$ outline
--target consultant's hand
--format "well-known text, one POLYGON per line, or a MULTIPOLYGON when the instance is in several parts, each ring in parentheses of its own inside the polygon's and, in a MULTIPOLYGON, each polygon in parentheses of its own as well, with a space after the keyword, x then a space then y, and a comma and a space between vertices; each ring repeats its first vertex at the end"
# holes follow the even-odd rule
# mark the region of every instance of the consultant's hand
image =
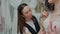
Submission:
POLYGON ((40 30, 38 34, 46 34, 46 31, 44 30, 40 30))
POLYGON ((46 17, 45 18, 48 16, 48 12, 44 11, 42 13, 42 17, 46 17))
POLYGON ((52 30, 52 21, 50 21, 48 29, 48 34, 57 34, 56 31, 56 25, 54 26, 54 30, 52 30))

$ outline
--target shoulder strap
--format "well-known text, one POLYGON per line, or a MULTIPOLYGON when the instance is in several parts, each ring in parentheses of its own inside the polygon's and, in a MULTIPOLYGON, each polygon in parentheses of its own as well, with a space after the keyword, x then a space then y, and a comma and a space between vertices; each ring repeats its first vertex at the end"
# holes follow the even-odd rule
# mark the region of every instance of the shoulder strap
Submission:
POLYGON ((27 27, 32 34, 37 34, 39 32, 40 28, 40 27, 36 18, 34 16, 32 17, 36 20, 34 21, 33 19, 35 27, 37 31, 37 32, 29 25, 26 23, 24 24, 26 24, 25 27, 27 27))
POLYGON ((32 17, 36 20, 34 21, 33 19, 35 27, 37 31, 37 34, 40 30, 40 27, 37 20, 35 16, 32 17))
POLYGON ((32 34, 37 34, 37 33, 30 25, 26 24, 25 27, 27 27, 32 34))

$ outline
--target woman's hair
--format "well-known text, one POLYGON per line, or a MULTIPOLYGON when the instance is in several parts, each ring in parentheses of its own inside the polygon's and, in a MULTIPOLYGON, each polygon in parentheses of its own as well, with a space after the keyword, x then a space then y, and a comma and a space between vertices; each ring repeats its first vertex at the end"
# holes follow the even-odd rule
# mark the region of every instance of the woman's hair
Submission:
POLYGON ((54 6, 56 6, 52 3, 49 3, 48 0, 45 0, 45 4, 46 8, 50 11, 53 11, 54 10, 54 6))
POLYGON ((23 3, 19 5, 17 9, 18 11, 18 30, 19 30, 21 34, 23 34, 24 29, 23 28, 25 24, 25 18, 21 15, 23 15, 23 12, 22 12, 25 6, 29 6, 25 3, 23 3))

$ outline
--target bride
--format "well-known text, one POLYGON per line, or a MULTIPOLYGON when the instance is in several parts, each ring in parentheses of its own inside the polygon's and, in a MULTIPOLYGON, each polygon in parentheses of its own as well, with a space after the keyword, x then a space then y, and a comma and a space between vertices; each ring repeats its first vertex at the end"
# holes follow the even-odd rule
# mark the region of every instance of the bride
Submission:
POLYGON ((60 34, 60 0, 48 0, 48 3, 52 4, 51 5, 50 7, 48 4, 46 5, 49 11, 48 10, 49 14, 47 18, 44 22, 44 27, 46 31, 46 34, 60 34))

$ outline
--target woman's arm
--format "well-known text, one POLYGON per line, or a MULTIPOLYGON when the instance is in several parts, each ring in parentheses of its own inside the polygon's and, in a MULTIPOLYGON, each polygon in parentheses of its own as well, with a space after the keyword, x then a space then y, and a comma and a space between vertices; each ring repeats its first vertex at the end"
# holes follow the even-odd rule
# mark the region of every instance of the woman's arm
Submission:
POLYGON ((37 19, 39 23, 39 19, 42 18, 40 17, 47 18, 48 14, 48 12, 44 11, 44 12, 33 14, 37 19))
POLYGON ((32 15, 37 16, 35 17, 39 19, 41 17, 47 17, 48 16, 48 12, 44 11, 43 12, 34 14, 32 15))

